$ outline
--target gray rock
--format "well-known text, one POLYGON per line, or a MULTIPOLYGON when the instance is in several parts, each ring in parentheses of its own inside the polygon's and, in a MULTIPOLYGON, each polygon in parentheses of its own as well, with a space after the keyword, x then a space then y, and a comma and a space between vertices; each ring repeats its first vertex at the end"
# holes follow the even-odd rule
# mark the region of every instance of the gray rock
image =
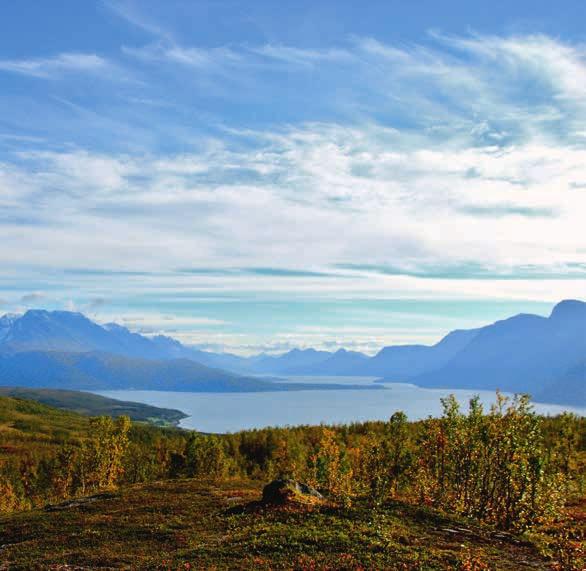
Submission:
POLYGON ((312 498, 322 500, 323 496, 314 488, 306 484, 290 479, 275 480, 265 486, 263 490, 262 502, 266 504, 282 504, 291 501, 304 501, 312 498))

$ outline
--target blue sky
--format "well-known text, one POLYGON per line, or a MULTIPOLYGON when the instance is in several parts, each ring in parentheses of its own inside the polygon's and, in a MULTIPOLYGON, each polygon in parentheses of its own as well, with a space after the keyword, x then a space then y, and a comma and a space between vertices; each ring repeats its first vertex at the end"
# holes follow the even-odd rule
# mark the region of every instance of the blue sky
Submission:
POLYGON ((585 4, 581 2, 303 2, 72 1, 37 2, 22 0, 5 4, 0 25, 0 310, 12 313, 35 307, 79 309, 102 321, 114 319, 142 332, 167 332, 189 343, 246 353, 308 346, 373 350, 390 343, 433 342, 452 328, 474 326, 524 310, 547 314, 557 299, 583 296, 586 284, 586 81, 585 4))

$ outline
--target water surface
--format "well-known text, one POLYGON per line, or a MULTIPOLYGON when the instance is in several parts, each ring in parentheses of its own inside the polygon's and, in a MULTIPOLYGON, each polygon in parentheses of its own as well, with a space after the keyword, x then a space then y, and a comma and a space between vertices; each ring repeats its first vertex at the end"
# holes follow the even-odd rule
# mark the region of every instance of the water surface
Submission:
MULTIPOLYGON (((434 389, 423 389, 407 383, 384 384, 386 390, 323 390, 279 392, 231 393, 197 393, 162 391, 140 391, 126 390, 97 392, 103 396, 181 410, 190 416, 181 421, 181 426, 206 432, 221 433, 261 427, 328 423, 348 423, 358 421, 388 419, 395 411, 403 410, 411 421, 441 414, 440 398, 453 393, 463 405, 477 393, 487 406, 495 401, 495 392, 489 391, 434 389)), ((300 382, 348 384, 371 384, 374 377, 290 377, 287 382, 300 382)), ((556 414, 566 410, 586 416, 586 408, 544 404, 535 404, 536 411, 543 414, 556 414)))

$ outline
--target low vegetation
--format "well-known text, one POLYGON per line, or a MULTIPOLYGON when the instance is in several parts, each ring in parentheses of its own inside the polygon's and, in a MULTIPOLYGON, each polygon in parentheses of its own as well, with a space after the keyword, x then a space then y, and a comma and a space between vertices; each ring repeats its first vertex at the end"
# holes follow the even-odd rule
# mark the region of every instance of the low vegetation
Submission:
POLYGON ((88 419, 15 398, 0 401, 0 511, 16 512, 108 491, 93 503, 75 502, 65 510, 40 511, 4 516, 5 535, 0 540, 6 546, 0 556, 12 561, 25 549, 30 562, 35 553, 44 561, 82 565, 104 563, 119 565, 131 553, 120 544, 128 541, 145 556, 145 567, 176 569, 180 565, 233 567, 235 556, 251 567, 284 568, 293 560, 298 568, 497 569, 542 568, 579 569, 583 568, 586 435, 586 420, 569 414, 547 419, 534 414, 526 396, 510 400, 499 395, 497 404, 486 412, 475 398, 464 413, 453 398, 445 399, 443 417, 410 423, 402 413, 394 414, 388 422, 371 422, 341 426, 307 426, 246 431, 228 435, 211 435, 132 424, 125 417, 88 419), (262 483, 278 477, 300 480, 323 492, 327 502, 313 506, 286 506, 272 510, 246 503, 259 498, 262 483), (74 542, 59 546, 60 538, 73 536, 76 518, 89 522, 74 542), (21 540, 34 527, 36 539, 21 540), (99 552, 87 554, 90 544, 99 552), (107 539, 118 528, 115 541, 107 539))
POLYGON ((0 558, 10 570, 49 569, 150 569, 173 571, 194 569, 317 570, 395 569, 400 570, 522 570, 551 569, 549 558, 538 550, 528 539, 497 531, 462 518, 439 513, 425 506, 415 506, 399 501, 388 501, 375 509, 367 500, 356 500, 349 508, 333 505, 314 506, 300 505, 252 509, 247 507, 260 498, 262 484, 245 480, 178 479, 126 487, 79 505, 20 513, 0 519, 3 549, 0 558))

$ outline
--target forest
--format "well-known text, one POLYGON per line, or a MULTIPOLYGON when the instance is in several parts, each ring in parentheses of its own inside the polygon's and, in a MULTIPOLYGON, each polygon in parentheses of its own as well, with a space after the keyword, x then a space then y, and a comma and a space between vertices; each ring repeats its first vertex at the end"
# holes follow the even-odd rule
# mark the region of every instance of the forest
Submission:
POLYGON ((369 422, 338 426, 307 426, 251 430, 221 436, 132 424, 128 418, 79 417, 71 430, 57 429, 46 435, 37 420, 18 419, 19 414, 44 410, 41 404, 13 399, 13 423, 6 418, 0 436, 1 472, 0 510, 5 511, 21 510, 126 484, 181 477, 247 478, 265 480, 288 477, 304 481, 324 492, 333 501, 350 504, 356 496, 368 496, 375 504, 395 495, 488 521, 502 528, 524 528, 556 514, 570 496, 585 494, 586 420, 567 413, 553 418, 534 415, 526 395, 510 400, 498 394, 498 403, 486 412, 475 398, 464 413, 453 396, 443 400, 443 417, 410 423, 402 412, 394 413, 387 422, 369 422))
MULTIPOLYGON (((441 513, 458 515, 508 532, 521 533, 554 524, 561 519, 567 506, 586 496, 586 419, 567 413, 552 418, 535 415, 528 397, 520 395, 510 399, 498 394, 496 404, 486 411, 476 398, 463 410, 453 396, 443 399, 443 416, 410 423, 404 414, 398 411, 385 422, 368 422, 337 426, 306 426, 252 430, 232 434, 214 435, 131 422, 127 417, 85 417, 26 400, 2 398, 0 413, 0 512, 24 511, 104 491, 153 481, 193 479, 227 481, 232 479, 267 482, 277 478, 294 478, 322 491, 330 505, 349 509, 354 503, 367 504, 374 510, 390 501, 398 500, 412 506, 426 506, 441 513)), ((579 561, 583 544, 580 530, 568 531, 563 547, 569 560, 579 561)))

